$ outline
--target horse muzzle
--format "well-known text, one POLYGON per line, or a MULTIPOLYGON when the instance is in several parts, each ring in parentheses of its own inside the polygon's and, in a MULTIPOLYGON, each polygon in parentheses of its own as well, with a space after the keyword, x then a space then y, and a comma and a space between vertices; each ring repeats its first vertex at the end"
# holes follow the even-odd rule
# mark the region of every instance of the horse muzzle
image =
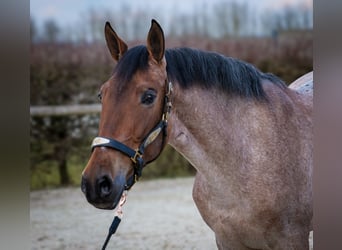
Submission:
POLYGON ((113 180, 107 174, 98 178, 92 182, 86 177, 82 175, 81 188, 82 192, 84 193, 86 197, 88 202, 97 208, 102 209, 106 209, 110 210, 115 208, 119 202, 123 192, 125 188, 126 181, 124 176, 120 175, 113 180))

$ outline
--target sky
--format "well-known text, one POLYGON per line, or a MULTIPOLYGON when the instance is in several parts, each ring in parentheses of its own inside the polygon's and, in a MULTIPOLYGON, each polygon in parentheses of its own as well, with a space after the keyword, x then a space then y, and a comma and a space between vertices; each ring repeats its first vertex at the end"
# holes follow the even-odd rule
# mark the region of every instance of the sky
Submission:
MULTIPOLYGON (((80 13, 84 12, 92 8, 116 9, 120 5, 117 3, 123 2, 132 6, 143 8, 149 8, 162 10, 166 10, 165 14, 175 6, 176 6, 178 11, 191 13, 195 2, 198 5, 205 3, 207 6, 223 0, 166 0, 168 1, 160 0, 114 0, 116 1, 103 0, 30 0, 30 13, 39 23, 49 18, 55 19, 59 23, 63 25, 67 23, 76 22, 80 17, 80 13)), ((301 2, 312 6, 312 0, 243 0, 261 8, 275 9, 282 6, 301 2)))
MULTIPOLYGON (((146 10, 147 8, 156 13, 156 20, 164 18, 168 19, 172 11, 175 11, 186 14, 191 14, 195 6, 205 5, 208 8, 215 3, 230 0, 147 0, 95 0, 30 0, 30 14, 38 28, 42 27, 43 22, 48 19, 53 19, 62 28, 80 23, 82 22, 82 15, 91 9, 101 10, 108 11, 120 9, 122 3, 128 5, 132 8, 142 9, 146 10)), ((255 10, 266 9, 274 10, 283 6, 292 4, 301 3, 312 7, 313 0, 236 0, 234 1, 246 2, 252 5, 255 10)), ((145 21, 147 23, 151 20, 145 21)))

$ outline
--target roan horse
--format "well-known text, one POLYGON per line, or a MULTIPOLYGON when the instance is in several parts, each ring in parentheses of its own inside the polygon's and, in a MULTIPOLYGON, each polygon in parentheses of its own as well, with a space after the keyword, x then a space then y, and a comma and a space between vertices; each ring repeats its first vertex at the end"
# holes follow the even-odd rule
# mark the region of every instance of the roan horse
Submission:
POLYGON ((158 157, 167 142, 184 156, 197 170, 193 190, 193 198, 203 219, 214 232, 218 249, 309 249, 308 240, 313 213, 312 208, 313 125, 312 116, 313 87, 312 72, 306 75, 288 87, 277 77, 268 73, 263 73, 250 64, 214 53, 187 48, 165 49, 164 34, 159 24, 153 19, 147 38, 147 46, 137 46, 129 49, 107 22, 105 26, 105 37, 109 50, 117 65, 110 79, 102 85, 100 92, 102 107, 98 136, 93 140, 91 157, 82 175, 82 190, 91 204, 101 209, 115 209, 125 189, 130 189, 140 175, 143 167, 158 157))

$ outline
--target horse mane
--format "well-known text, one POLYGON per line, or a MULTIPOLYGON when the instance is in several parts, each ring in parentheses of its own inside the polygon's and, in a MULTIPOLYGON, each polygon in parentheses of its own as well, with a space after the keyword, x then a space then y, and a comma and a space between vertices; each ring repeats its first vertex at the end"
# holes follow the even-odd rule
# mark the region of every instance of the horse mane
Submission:
MULTIPOLYGON (((209 89, 214 87, 230 94, 235 94, 244 97, 250 97, 262 100, 268 99, 261 85, 261 80, 268 80, 282 87, 286 86, 282 80, 270 73, 263 73, 251 64, 234 58, 224 56, 214 52, 209 52, 188 48, 166 49, 165 54, 167 65, 166 69, 169 80, 174 82, 178 82, 182 89, 186 89, 195 86, 200 86, 209 89)), ((115 68, 114 72, 122 84, 129 82, 134 73, 138 70, 148 70, 148 52, 146 46, 141 46, 134 47, 126 52, 115 68)))

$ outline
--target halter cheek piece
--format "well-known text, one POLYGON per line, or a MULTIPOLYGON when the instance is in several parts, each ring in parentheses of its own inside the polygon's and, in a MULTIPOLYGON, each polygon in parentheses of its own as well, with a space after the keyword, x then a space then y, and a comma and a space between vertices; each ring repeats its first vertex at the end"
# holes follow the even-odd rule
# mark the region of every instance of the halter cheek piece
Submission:
POLYGON ((135 150, 118 141, 114 139, 99 136, 94 138, 91 146, 92 152, 95 147, 107 147, 121 152, 129 157, 133 163, 134 173, 131 178, 129 178, 125 186, 125 190, 129 190, 138 180, 142 173, 142 170, 145 164, 143 157, 144 152, 146 147, 156 140, 156 139, 161 132, 163 132, 163 142, 158 156, 161 152, 165 143, 165 138, 167 135, 167 131, 168 117, 171 111, 172 105, 171 100, 172 88, 172 84, 170 81, 167 85, 166 93, 164 99, 164 104, 162 116, 160 121, 145 137, 139 147, 135 150))

